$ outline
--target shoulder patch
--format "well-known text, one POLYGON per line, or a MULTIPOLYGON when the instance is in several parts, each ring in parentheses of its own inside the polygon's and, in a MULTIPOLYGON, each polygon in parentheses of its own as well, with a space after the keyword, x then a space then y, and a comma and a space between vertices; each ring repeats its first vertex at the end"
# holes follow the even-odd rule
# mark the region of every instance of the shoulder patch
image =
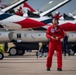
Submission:
POLYGON ((52 27, 51 32, 54 33, 55 31, 54 27, 53 29, 52 27))

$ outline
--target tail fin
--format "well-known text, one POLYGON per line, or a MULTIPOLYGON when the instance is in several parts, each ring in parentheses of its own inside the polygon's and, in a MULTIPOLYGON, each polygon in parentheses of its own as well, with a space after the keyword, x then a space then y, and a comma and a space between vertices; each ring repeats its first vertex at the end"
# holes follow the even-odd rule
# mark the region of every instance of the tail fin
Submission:
POLYGON ((29 8, 31 12, 35 12, 35 10, 25 2, 23 3, 23 7, 29 8))

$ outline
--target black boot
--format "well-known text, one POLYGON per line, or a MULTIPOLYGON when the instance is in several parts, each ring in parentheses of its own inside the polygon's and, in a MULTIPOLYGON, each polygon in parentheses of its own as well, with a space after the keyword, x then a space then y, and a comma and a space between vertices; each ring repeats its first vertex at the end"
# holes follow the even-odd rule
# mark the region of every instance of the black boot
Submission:
POLYGON ((62 69, 61 68, 57 68, 57 71, 62 71, 62 69))
POLYGON ((47 68, 47 71, 50 71, 50 68, 47 68))

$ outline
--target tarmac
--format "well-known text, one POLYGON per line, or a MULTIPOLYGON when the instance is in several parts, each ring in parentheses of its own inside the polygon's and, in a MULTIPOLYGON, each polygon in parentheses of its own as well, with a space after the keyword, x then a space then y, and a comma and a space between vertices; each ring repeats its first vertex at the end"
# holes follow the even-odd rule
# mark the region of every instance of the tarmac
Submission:
POLYGON ((76 75, 76 53, 74 56, 70 56, 66 55, 68 56, 63 56, 63 69, 62 67, 63 71, 57 71, 57 70, 56 55, 53 56, 53 62, 52 66, 51 71, 47 71, 46 68, 46 61, 47 57, 39 57, 37 60, 36 53, 34 52, 29 52, 28 54, 28 51, 25 55, 21 56, 8 56, 8 54, 5 54, 5 58, 2 60, 0 60, 0 75, 76 75))

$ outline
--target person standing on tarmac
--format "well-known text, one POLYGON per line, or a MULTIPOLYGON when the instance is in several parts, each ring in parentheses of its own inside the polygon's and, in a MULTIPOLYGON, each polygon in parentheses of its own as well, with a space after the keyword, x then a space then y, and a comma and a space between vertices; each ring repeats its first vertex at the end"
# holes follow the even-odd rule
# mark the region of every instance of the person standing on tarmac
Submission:
POLYGON ((46 36, 50 41, 49 42, 48 51, 47 62, 46 63, 47 71, 50 71, 50 69, 52 65, 52 59, 54 52, 54 50, 56 50, 57 56, 57 71, 62 71, 62 46, 60 40, 60 39, 64 37, 64 33, 63 29, 59 26, 58 25, 58 19, 54 18, 52 21, 53 25, 52 25, 48 28, 46 32, 46 36))
POLYGON ((48 56, 47 55, 47 44, 45 43, 43 43, 42 48, 43 51, 42 52, 44 57, 48 56))
POLYGON ((36 57, 42 57, 42 42, 39 42, 39 49, 36 55, 38 56, 36 57))
POLYGON ((69 37, 65 32, 65 35, 63 39, 63 52, 65 57, 67 52, 70 57, 70 52, 68 46, 68 37, 69 37))

